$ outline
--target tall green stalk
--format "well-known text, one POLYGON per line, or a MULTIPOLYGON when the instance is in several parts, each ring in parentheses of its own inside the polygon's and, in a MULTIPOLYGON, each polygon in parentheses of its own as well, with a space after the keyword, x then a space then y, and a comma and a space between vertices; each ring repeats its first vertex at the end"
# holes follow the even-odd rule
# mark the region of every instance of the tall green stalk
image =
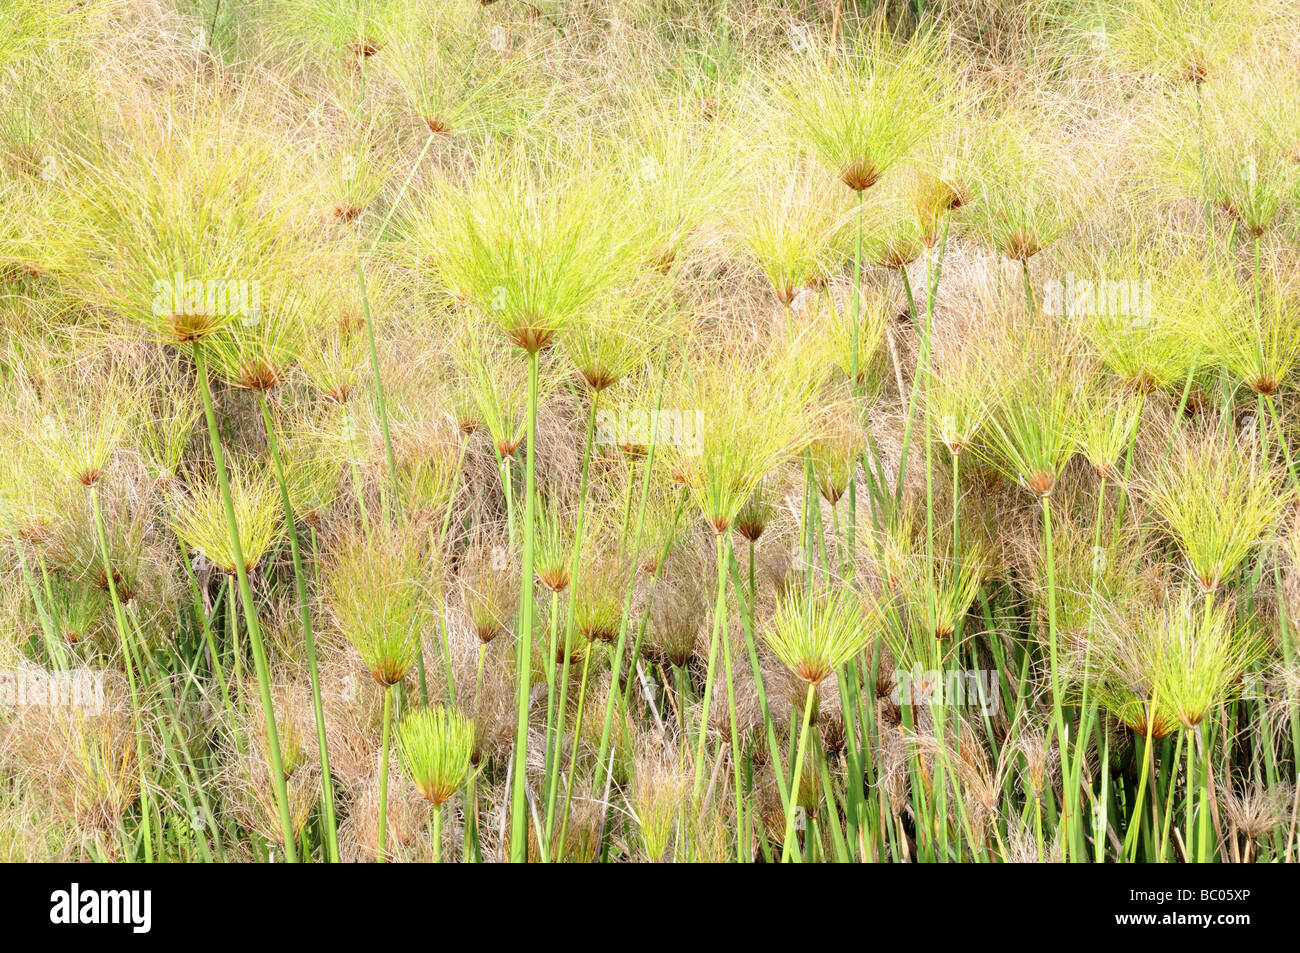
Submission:
MULTIPOLYGON (((623 657, 627 647, 628 619, 635 589, 636 573, 630 573, 626 587, 622 614, 612 662, 611 689, 607 697, 597 761, 595 768, 594 784, 598 786, 606 778, 608 757, 612 731, 614 708, 619 694, 616 690, 622 669, 623 657)), ((653 471, 659 433, 658 423, 664 388, 664 369, 665 358, 661 358, 659 369, 660 381, 651 431, 651 439, 642 478, 641 498, 631 551, 636 551, 641 544, 651 477, 653 471)), ((655 575, 663 568, 661 564, 655 575)), ((680 517, 680 508, 675 520, 680 517)))
MULTIPOLYGON (((919 405, 917 397, 922 369, 929 366, 931 316, 933 312, 942 275, 942 267, 946 252, 951 214, 946 214, 933 272, 927 270, 926 295, 925 300, 927 311, 925 323, 917 328, 921 339, 916 371, 911 392, 909 396, 900 453, 898 479, 895 495, 895 505, 901 504, 912 434, 913 421, 919 405)), ((905 268, 900 268, 899 272, 914 324, 919 320, 914 296, 905 268)))
POLYGON ((221 497, 226 515, 228 532, 246 626, 253 655, 266 728, 272 785, 277 804, 287 861, 293 863, 298 860, 278 733, 275 721, 269 669, 255 603, 245 565, 242 544, 214 410, 205 357, 201 345, 196 345, 193 350, 196 373, 221 497))
POLYGON ((792 846, 796 840, 794 827, 802 778, 802 770, 811 722, 812 709, 816 693, 816 685, 809 681, 805 697, 802 725, 800 733, 790 789, 790 795, 786 813, 786 824, 782 847, 782 862, 786 862, 790 859, 792 846))
POLYGON ((510 856, 513 863, 527 862, 526 763, 526 753, 531 674, 534 583, 536 428, 538 397, 539 356, 535 351, 528 354, 528 406, 523 555, 521 575, 521 594, 516 665, 517 669, 516 730, 515 734, 511 799, 511 829, 510 856))
POLYGON ((432 829, 433 863, 441 863, 442 847, 442 805, 435 802, 432 806, 432 829))
MULTIPOLYGON (((865 201, 865 192, 859 190, 857 194, 855 255, 854 262, 853 317, 850 364, 853 398, 859 397, 861 388, 859 383, 860 363, 860 335, 861 325, 863 266, 863 224, 865 201)), ((855 460, 848 485, 848 531, 847 535, 848 563, 848 575, 852 574, 856 562, 855 553, 857 498, 857 461, 855 460)))
POLYGON ((698 798, 703 789, 705 758, 705 746, 720 638, 726 638, 725 628, 726 578, 722 555, 723 545, 720 533, 717 541, 718 555, 718 580, 711 640, 707 664, 701 718, 697 733, 695 756, 694 796, 698 798))
POLYGON ((152 859, 152 839, 150 827, 151 808, 145 765, 142 728, 140 721, 141 706, 135 671, 136 664, 135 655, 130 642, 129 629, 114 580, 100 502, 99 485, 97 481, 91 488, 92 507, 102 565, 114 613, 115 622, 123 655, 123 664, 127 674, 132 707, 133 732, 136 749, 140 788, 141 818, 147 859, 152 859))
POLYGON ((383 689, 383 707, 382 712, 379 791, 377 853, 377 861, 381 863, 386 862, 386 848, 389 760, 391 721, 391 706, 392 686, 385 685, 383 689))
MULTIPOLYGON (((546 796, 546 834, 548 845, 553 831, 554 813, 558 791, 559 768, 563 753, 564 726, 569 682, 570 652, 574 635, 574 610, 577 596, 573 589, 578 585, 578 567, 585 535, 585 517, 591 456, 600 391, 594 389, 586 426, 579 490, 579 500, 570 565, 570 597, 567 604, 563 643, 564 657, 561 678, 561 695, 559 705, 559 723, 556 731, 553 754, 548 752, 549 766, 546 796)), ((587 664, 592 649, 589 645, 584 655, 583 676, 580 690, 585 693, 587 664)), ((576 763, 578 736, 575 731, 569 774, 570 779, 576 763)), ((579 696, 579 713, 585 699, 579 696)), ((558 849, 562 854, 563 842, 561 838, 558 849)))
MULTIPOLYGON (((1050 501, 1046 495, 1040 498, 1047 581, 1049 659, 1054 721, 1063 765, 1068 763, 1069 743, 1063 715, 1058 662, 1058 645, 1056 599, 1055 563, 1050 501)), ((1067 790, 1064 798, 1062 823, 1067 827, 1073 819, 1072 810, 1074 798, 1071 792, 1067 790)))
POLYGON ((716 558, 720 597, 719 604, 724 665, 724 675, 726 684, 732 761, 735 805, 738 829, 737 846, 737 858, 739 862, 745 862, 744 847, 740 835, 744 830, 744 805, 742 794, 740 743, 731 654, 731 643, 727 616, 726 593, 727 568, 732 556, 731 534, 718 537, 716 558))
POLYGON ((265 393, 258 391, 258 397, 273 465, 280 490, 294 571, 296 591, 300 609, 305 651, 307 656, 322 778, 322 798, 327 854, 330 863, 339 861, 333 786, 329 763, 326 731, 316 650, 304 567, 294 511, 292 505, 275 427, 270 412, 265 393))

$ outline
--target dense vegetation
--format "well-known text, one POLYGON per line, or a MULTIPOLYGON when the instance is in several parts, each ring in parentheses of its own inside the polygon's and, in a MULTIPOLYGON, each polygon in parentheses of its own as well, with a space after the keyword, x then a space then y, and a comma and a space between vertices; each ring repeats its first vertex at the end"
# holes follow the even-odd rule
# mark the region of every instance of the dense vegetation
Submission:
POLYGON ((1300 722, 1300 401, 1300 6, 1240 0, 784 0, 244 0, 3 0, 0 30, 0 858, 19 860, 1286 861, 1296 859, 1300 722))

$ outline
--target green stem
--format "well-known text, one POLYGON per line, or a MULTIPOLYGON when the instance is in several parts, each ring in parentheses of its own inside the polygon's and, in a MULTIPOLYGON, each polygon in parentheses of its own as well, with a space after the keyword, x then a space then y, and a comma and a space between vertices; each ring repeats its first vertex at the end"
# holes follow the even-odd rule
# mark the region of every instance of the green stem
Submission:
POLYGON ((193 352, 195 366, 219 488, 225 510, 229 537, 247 631, 252 649, 264 716, 272 784, 277 803, 287 860, 292 863, 298 860, 278 733, 275 721, 268 663, 248 574, 215 415, 205 359, 201 346, 195 345, 193 352))
POLYGON ((952 504, 953 508, 952 525, 953 578, 958 578, 960 563, 959 505, 960 501, 960 453, 954 453, 952 457, 952 504))
POLYGON ((327 739, 316 650, 305 575, 295 515, 291 501, 276 432, 264 392, 259 392, 258 397, 268 441, 268 446, 279 486, 290 544, 297 596, 299 602, 305 649, 307 656, 322 778, 322 803, 324 811, 326 845, 330 862, 337 863, 339 859, 333 788, 328 756, 327 739))
POLYGON ((580 680, 578 708, 575 718, 574 739, 574 748, 565 782, 565 796, 561 816, 560 832, 558 842, 562 853, 566 840, 571 802, 573 781, 577 763, 577 750, 582 729, 588 680, 589 664, 595 647, 589 644, 584 655, 582 672, 580 680))
POLYGON ((545 818, 546 846, 543 854, 553 861, 560 858, 551 855, 551 836, 553 832, 554 812, 558 794, 558 785, 562 755, 566 708, 568 703, 569 670, 573 633, 571 626, 566 625, 564 632, 564 643, 561 651, 559 644, 558 623, 558 593, 552 592, 552 603, 551 644, 553 653, 562 651, 564 657, 561 666, 559 698, 553 721, 553 734, 549 743, 545 793, 545 818))
POLYGON ((129 642, 129 629, 114 580, 99 496, 99 486, 96 482, 91 488, 92 507, 103 569, 114 612, 115 622, 123 655, 123 665, 126 670, 132 706, 133 732, 135 739, 140 788, 141 818, 147 860, 152 860, 152 838, 150 828, 151 807, 145 766, 142 727, 140 721, 141 706, 135 674, 135 655, 129 642))
POLYGON ((386 862, 386 836, 389 752, 390 742, 391 698, 392 693, 391 686, 385 685, 383 692, 383 703, 381 733, 381 758, 379 786, 377 861, 381 863, 386 862))
POLYGON ((1184 806, 1185 810, 1185 830, 1184 847, 1188 861, 1191 862, 1194 856, 1193 821, 1194 797, 1194 745, 1189 732, 1185 731, 1187 752, 1186 759, 1185 794, 1184 806))
POLYGON ((439 539, 439 550, 445 545, 448 537, 455 500, 458 494, 463 474, 465 457, 468 446, 468 439, 460 439, 456 468, 448 499, 448 503, 441 528, 439 539))
MULTIPOLYGON (((1058 663, 1058 647, 1054 551, 1050 501, 1046 495, 1040 498, 1042 514, 1043 538, 1046 565, 1049 638, 1049 657, 1054 721, 1056 726, 1059 748, 1063 764, 1068 764, 1069 742, 1064 722, 1058 663)), ((1063 800, 1063 826, 1068 830, 1073 818, 1072 810, 1074 798, 1071 792, 1067 791, 1063 800)), ((1063 840, 1063 848, 1067 841, 1063 840)))
MULTIPOLYGON (((725 576, 720 565, 711 640, 706 669, 706 675, 700 724, 698 728, 695 752, 695 774, 693 792, 697 799, 702 792, 704 780, 705 756, 705 747, 716 668, 719 641, 725 621, 725 576)), ((721 551, 722 545, 719 533, 718 547, 721 551)))
POLYGON ((528 402, 523 559, 521 575, 520 626, 516 661, 517 673, 516 723, 511 800, 511 830, 510 853, 512 863, 527 862, 527 818, 525 793, 528 713, 531 684, 531 667, 534 583, 534 571, 536 432, 539 362, 538 354, 533 352, 528 355, 528 402))
MULTIPOLYGON (((563 744, 563 729, 569 682, 569 656, 574 633, 573 616, 577 596, 574 590, 578 585, 578 569, 585 533, 585 518, 591 457, 600 392, 596 389, 592 394, 592 400, 587 420, 579 489, 579 501, 570 568, 571 588, 566 614, 564 634, 564 659, 561 680, 560 724, 555 744, 556 748, 548 789, 547 804, 547 830, 548 844, 552 831, 555 804, 558 793, 559 766, 563 744)), ((578 735, 575 728, 574 745, 566 785, 566 793, 561 826, 567 817, 568 789, 577 755, 578 735)), ((586 673, 592 646, 588 645, 584 657, 582 689, 585 695, 586 673)), ((579 697, 579 716, 585 698, 579 697)), ((561 835, 559 850, 562 854, 564 841, 561 835)))
POLYGON ((782 863, 787 862, 791 855, 791 848, 795 841, 794 821, 799 799, 803 763, 811 722, 812 708, 816 691, 816 684, 809 682, 806 692, 802 724, 793 771, 789 802, 786 814, 786 824, 782 847, 782 863))
MULTIPOLYGON (((1139 772, 1139 783, 1134 806, 1129 819, 1129 828, 1126 834, 1124 855, 1131 862, 1135 859, 1142 821, 1142 806, 1147 786, 1148 768, 1152 763, 1152 738, 1157 699, 1153 696, 1149 703, 1142 762, 1139 772)), ((1157 836, 1158 832, 1153 823, 1151 837, 1157 836)), ((1154 803, 1156 792, 1152 791, 1152 798, 1154 803)))
MULTIPOLYGON (((767 738, 771 767, 775 774, 779 796, 783 811, 787 809, 789 799, 780 751, 770 710, 755 641, 753 595, 746 604, 744 597, 744 590, 740 583, 739 568, 733 552, 730 562, 730 571, 734 587, 742 602, 742 621, 744 628, 746 648, 767 738)), ((751 543, 751 578, 753 569, 752 555, 753 547, 751 543)))
MULTIPOLYGON (((631 572, 625 589, 623 609, 611 667, 611 688, 607 697, 593 785, 593 789, 598 787, 605 778, 613 721, 614 709, 618 695, 617 687, 622 669, 623 656, 627 648, 628 621, 635 588, 636 574, 631 572)), ((641 544, 647 502, 649 497, 650 477, 653 472, 658 438, 658 412, 661 407, 664 387, 664 371, 666 353, 659 366, 660 381, 656 401, 656 412, 652 426, 650 449, 643 472, 641 498, 632 550, 636 551, 641 544)), ((655 575, 662 571, 661 559, 655 575)), ((680 506, 673 525, 680 517, 680 506)))
MULTIPOLYGON (((863 228, 865 191, 859 191, 856 215, 856 236, 854 266, 853 321, 850 366, 851 373, 850 378, 854 398, 860 397, 860 344, 863 268, 863 228)), ((852 574, 856 563, 855 552, 857 501, 857 464, 855 460, 848 488, 848 530, 847 535, 848 563, 848 575, 852 574)))
MULTIPOLYGON (((921 338, 917 369, 914 375, 912 390, 909 396, 899 463, 898 481, 895 493, 895 506, 901 504, 914 417, 918 406, 917 394, 920 387, 920 378, 922 369, 928 368, 929 360, 931 316, 933 312, 942 273, 942 265, 946 252, 951 216, 945 215, 944 226, 932 275, 927 275, 926 299, 927 313, 924 325, 918 327, 918 333, 921 338)), ((914 296, 905 269, 899 268, 913 322, 917 323, 918 317, 914 296)))
POLYGON ((724 674, 726 682, 732 759, 735 806, 738 830, 737 845, 738 862, 745 862, 744 846, 739 835, 744 831, 744 805, 742 799, 741 765, 739 732, 730 649, 731 644, 725 599, 727 570, 731 556, 731 537, 729 533, 717 539, 717 572, 720 593, 719 608, 722 614, 720 627, 723 648, 724 674))
POLYGON ((434 803, 432 807, 433 847, 433 863, 441 863, 442 845, 442 804, 434 803))

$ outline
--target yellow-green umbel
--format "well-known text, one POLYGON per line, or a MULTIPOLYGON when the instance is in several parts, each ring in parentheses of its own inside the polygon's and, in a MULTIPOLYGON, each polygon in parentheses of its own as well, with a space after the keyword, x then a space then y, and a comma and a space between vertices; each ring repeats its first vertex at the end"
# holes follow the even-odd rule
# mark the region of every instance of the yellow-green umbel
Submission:
POLYGON ((774 89, 793 138, 805 146, 850 189, 861 196, 908 155, 921 140, 934 131, 953 104, 953 72, 937 33, 919 31, 905 44, 896 43, 881 29, 863 32, 855 41, 846 42, 843 49, 821 48, 813 41, 781 62, 782 81, 774 89))
POLYGON ((436 705, 428 708, 411 711, 401 721, 398 740, 403 764, 420 793, 433 807, 433 836, 435 860, 441 860, 441 807, 456 791, 464 780, 470 764, 475 738, 474 723, 456 710, 436 705))
MULTIPOLYGON (((874 630, 862 608, 859 596, 847 588, 794 594, 779 607, 765 635, 769 646, 790 671, 807 684, 802 727, 796 755, 790 792, 799 792, 804 757, 817 685, 864 648, 872 638, 874 630)), ((794 809, 797 799, 792 795, 787 815, 782 851, 782 861, 788 859, 794 840, 794 809)))
POLYGON ((1213 428, 1200 432, 1188 429, 1178 435, 1165 461, 1138 482, 1144 496, 1168 533, 1178 542, 1198 586, 1203 594, 1214 594, 1235 575, 1255 549, 1270 539, 1295 492, 1283 488, 1282 470, 1262 452, 1241 440, 1223 437, 1213 428))
POLYGON ((536 437, 541 351, 555 344, 568 327, 628 286, 638 264, 647 258, 639 229, 626 229, 626 223, 608 211, 627 202, 626 184, 616 167, 580 145, 553 153, 519 149, 484 149, 476 162, 472 184, 466 189, 450 183, 435 193, 430 214, 437 227, 430 240, 429 268, 436 283, 453 298, 465 300, 528 360, 524 501, 514 767, 511 795, 512 861, 526 862, 525 764, 527 755, 536 554, 536 437))
POLYGON ((205 481, 177 500, 172 520, 172 529, 185 544, 222 570, 234 574, 240 566, 249 573, 259 564, 284 531, 284 520, 275 485, 265 468, 232 462, 229 478, 229 497, 238 521, 237 546, 233 544, 227 523, 224 497, 216 481, 205 481))
POLYGON ((356 540, 345 546, 326 575, 327 599, 336 623, 378 683, 386 689, 400 682, 417 661, 421 632, 432 616, 427 592, 421 580, 431 569, 420 550, 420 542, 414 535, 395 532, 377 532, 366 538, 356 540))
POLYGON ((1202 724, 1221 706, 1239 696, 1248 687, 1244 676, 1266 649, 1253 630, 1253 620, 1241 625, 1235 606, 1192 584, 1179 591, 1165 594, 1162 605, 1154 606, 1141 599, 1131 606, 1117 605, 1113 617, 1095 628, 1088 645, 1083 672, 1097 688, 1095 697, 1101 706, 1149 742, 1182 728, 1187 755, 1184 787, 1187 809, 1183 839, 1187 857, 1206 861, 1218 839, 1209 831, 1207 806, 1212 788, 1212 765, 1202 724), (1194 796, 1200 799, 1199 820, 1193 807, 1194 796))
POLYGON ((421 582, 433 572, 421 549, 420 542, 413 534, 379 530, 345 548, 326 577, 328 601, 336 623, 383 690, 384 703, 382 712, 378 852, 383 859, 386 842, 388 760, 392 687, 400 683, 419 658, 422 632, 432 617, 426 586, 421 582))
POLYGON ((766 633, 766 640, 773 651, 792 673, 813 688, 851 658, 865 646, 871 634, 856 595, 848 590, 826 590, 810 594, 795 594, 778 608, 766 633))

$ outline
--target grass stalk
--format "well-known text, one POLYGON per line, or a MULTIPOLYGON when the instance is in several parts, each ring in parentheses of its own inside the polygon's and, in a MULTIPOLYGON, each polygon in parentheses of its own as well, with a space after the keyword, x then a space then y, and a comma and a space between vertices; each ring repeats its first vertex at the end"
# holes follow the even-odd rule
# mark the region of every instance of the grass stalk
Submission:
POLYGON ((196 374, 221 496, 225 512, 230 545, 234 558, 239 591, 255 667, 265 724, 272 785, 277 805, 287 861, 297 862, 297 852, 290 811, 278 731, 276 725, 271 691, 270 674, 255 602, 246 568, 239 529, 212 399, 205 356, 201 345, 196 345, 193 351, 196 374))

